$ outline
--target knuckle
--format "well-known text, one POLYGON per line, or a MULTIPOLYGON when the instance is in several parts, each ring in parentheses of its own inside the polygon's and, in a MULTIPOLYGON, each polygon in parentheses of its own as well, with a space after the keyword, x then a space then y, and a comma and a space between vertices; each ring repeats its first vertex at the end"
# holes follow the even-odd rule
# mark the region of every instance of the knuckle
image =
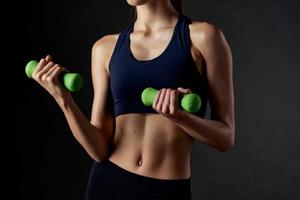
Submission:
POLYGON ((36 73, 35 76, 35 77, 37 80, 41 80, 42 77, 40 73, 36 73))
POLYGON ((43 75, 42 75, 40 79, 43 81, 46 81, 47 77, 45 74, 43 75))
POLYGON ((170 109, 170 114, 172 114, 173 116, 174 112, 174 108, 172 106, 170 109))
POLYGON ((153 103, 152 106, 152 108, 156 110, 157 108, 157 104, 153 103))
POLYGON ((160 103, 156 105, 156 109, 159 110, 161 110, 161 104, 160 103))
POLYGON ((48 83, 52 83, 53 81, 53 77, 52 76, 48 76, 46 79, 46 80, 48 83))

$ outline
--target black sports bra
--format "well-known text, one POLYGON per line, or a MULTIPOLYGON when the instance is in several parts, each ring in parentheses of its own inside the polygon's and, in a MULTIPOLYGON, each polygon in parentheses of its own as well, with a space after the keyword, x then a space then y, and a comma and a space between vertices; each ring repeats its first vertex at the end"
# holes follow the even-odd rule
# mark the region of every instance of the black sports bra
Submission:
POLYGON ((207 104, 207 83, 204 77, 197 69, 191 53, 191 44, 188 25, 192 20, 181 12, 177 22, 171 39, 167 47, 159 56, 149 60, 136 60, 130 49, 130 34, 132 31, 134 26, 134 22, 127 26, 125 30, 121 32, 117 41, 109 64, 110 80, 110 91, 113 99, 114 107, 114 116, 129 113, 157 113, 151 106, 149 107, 144 105, 141 99, 141 94, 145 88, 152 87, 156 89, 167 88, 177 89, 179 87, 190 88, 192 92, 198 94, 201 98, 201 108, 196 113, 191 113, 204 118, 207 104))

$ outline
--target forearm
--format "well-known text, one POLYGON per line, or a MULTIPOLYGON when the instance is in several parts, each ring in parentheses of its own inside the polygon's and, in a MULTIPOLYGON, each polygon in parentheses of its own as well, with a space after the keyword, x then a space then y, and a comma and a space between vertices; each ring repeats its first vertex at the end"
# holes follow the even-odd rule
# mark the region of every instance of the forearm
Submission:
POLYGON ((105 136, 106 134, 101 130, 92 125, 90 122, 82 112, 74 101, 74 100, 70 95, 62 99, 59 99, 55 98, 55 99, 62 110, 66 118, 70 128, 73 134, 76 139, 82 146, 86 151, 94 160, 99 161, 103 160, 108 155, 108 149, 110 141, 105 136))
POLYGON ((187 112, 183 111, 178 119, 172 119, 172 121, 183 129, 190 135, 197 140, 203 143, 213 147, 216 148, 221 151, 225 151, 233 145, 233 136, 234 134, 232 129, 223 123, 219 121, 202 118, 187 112))

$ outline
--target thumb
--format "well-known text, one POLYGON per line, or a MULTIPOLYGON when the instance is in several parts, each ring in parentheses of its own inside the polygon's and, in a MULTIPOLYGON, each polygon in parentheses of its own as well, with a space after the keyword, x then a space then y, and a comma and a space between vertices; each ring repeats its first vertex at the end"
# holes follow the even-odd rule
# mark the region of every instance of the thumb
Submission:
POLYGON ((49 54, 48 53, 45 59, 49 62, 53 61, 52 60, 52 56, 49 54))
POLYGON ((191 93, 191 89, 187 88, 178 87, 177 89, 182 93, 187 94, 187 93, 191 93))

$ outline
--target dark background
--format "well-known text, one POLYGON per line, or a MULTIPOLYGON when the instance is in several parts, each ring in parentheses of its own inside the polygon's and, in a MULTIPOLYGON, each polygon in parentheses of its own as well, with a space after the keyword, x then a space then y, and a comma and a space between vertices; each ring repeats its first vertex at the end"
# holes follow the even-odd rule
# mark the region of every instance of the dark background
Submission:
MULTIPOLYGON (((254 0, 250 1, 230 0, 225 1, 213 0, 187 0, 184 12, 194 20, 213 22, 222 29, 232 50, 234 65, 234 78, 236 133, 235 147, 224 153, 198 142, 194 144, 191 159, 192 181, 192 194, 194 200, 208 199, 219 200, 228 199, 235 200, 286 199, 293 200, 300 199, 299 187, 300 183, 300 109, 298 105, 300 94, 299 90, 300 82, 299 77, 300 73, 299 38, 300 26, 299 1, 254 0)), ((77 0, 53 1, 38 0, 40 1, 28 1, 23 5, 16 3, 19 11, 14 14, 20 14, 16 40, 18 44, 16 51, 17 75, 21 90, 16 93, 16 130, 18 178, 17 193, 20 199, 62 199, 83 200, 90 168, 92 161, 73 137, 62 112, 48 93, 34 81, 26 78, 24 71, 25 64, 32 59, 39 59, 48 53, 52 54, 54 60, 72 71, 80 72, 85 77, 86 83, 83 91, 73 95, 77 103, 88 118, 90 117, 92 98, 92 89, 90 77, 90 54, 93 43, 102 36, 122 31, 130 20, 130 9, 125 0, 119 1, 115 0, 105 1, 96 0, 82 1, 77 0)))

